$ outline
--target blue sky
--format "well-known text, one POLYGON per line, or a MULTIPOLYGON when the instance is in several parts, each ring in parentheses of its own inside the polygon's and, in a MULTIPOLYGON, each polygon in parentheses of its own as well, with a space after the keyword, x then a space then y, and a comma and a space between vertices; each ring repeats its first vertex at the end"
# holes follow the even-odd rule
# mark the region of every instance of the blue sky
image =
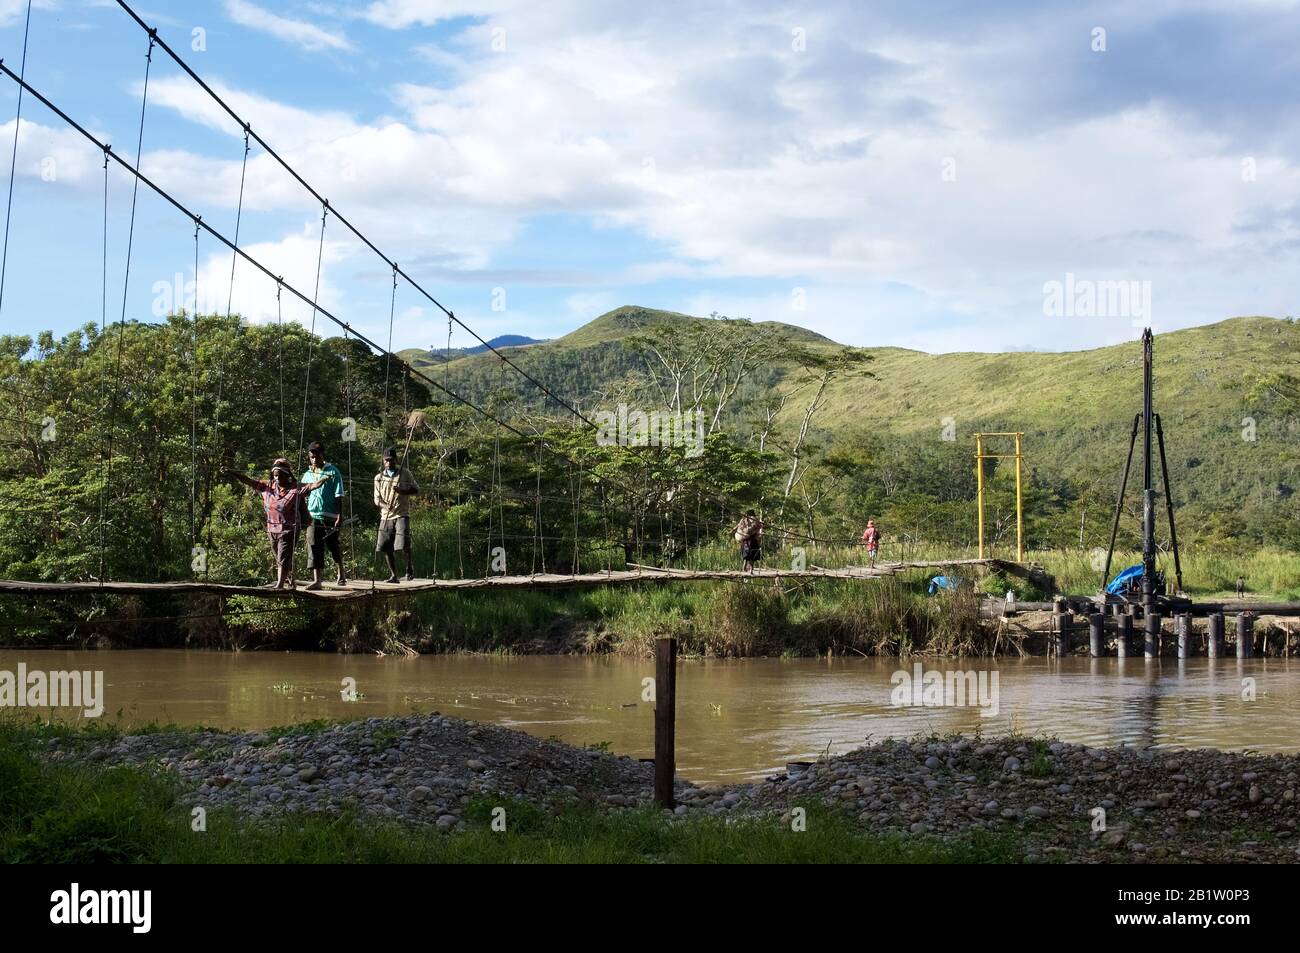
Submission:
MULTIPOLYGON (((846 343, 942 350, 1077 349, 1129 339, 1146 319, 1161 331, 1245 314, 1294 315, 1300 290, 1300 5, 1291 0, 1017 3, 618 3, 577 0, 390 0, 356 3, 151 0, 135 9, 336 207, 479 333, 556 337, 621 304, 798 323, 846 343), (1046 286, 1130 281, 1148 290, 1151 313, 1049 314, 1046 286)), ((23 103, 1 331, 64 330, 101 318, 102 158, 29 96, 23 103)), ((121 154, 134 155, 147 38, 113 0, 35 0, 26 79, 121 154)), ((151 71, 141 168, 217 228, 233 236, 242 152, 241 130, 160 51, 151 71)), ((250 156, 240 244, 308 293, 314 283, 321 209, 256 146, 250 156)), ((142 187, 125 314, 144 320, 194 295, 193 225, 142 187)), ((334 222, 326 230, 321 302, 380 341, 387 339, 390 280, 385 266, 334 222)), ((109 321, 122 314, 130 176, 109 170, 109 321)), ((395 346, 444 345, 447 323, 411 288, 398 288, 395 346)), ((198 297, 205 309, 226 309, 231 262, 206 235, 199 246, 198 297)), ((275 320, 274 283, 239 264, 231 305, 256 321, 275 320)), ((18 69, 26 0, 0 0, 0 57, 18 69)), ((7 184, 17 89, 0 80, 0 164, 7 184)), ((289 302, 284 317, 303 320, 306 309, 289 302)))

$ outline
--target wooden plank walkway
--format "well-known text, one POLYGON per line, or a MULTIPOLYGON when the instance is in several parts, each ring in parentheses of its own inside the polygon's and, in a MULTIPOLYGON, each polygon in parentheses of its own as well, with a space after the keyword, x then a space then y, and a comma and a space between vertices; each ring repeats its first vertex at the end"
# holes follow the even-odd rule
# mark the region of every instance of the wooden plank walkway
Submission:
POLYGON ((833 569, 812 567, 799 571, 757 567, 751 574, 736 570, 695 570, 667 569, 632 564, 630 569, 572 575, 554 574, 510 575, 461 579, 422 579, 394 584, 353 579, 345 588, 328 584, 320 590, 306 591, 301 585, 295 590, 191 581, 149 583, 133 582, 41 582, 0 580, 0 592, 23 596, 170 593, 203 593, 221 596, 256 596, 274 599, 297 598, 325 601, 340 601, 407 595, 428 591, 498 589, 558 589, 619 584, 746 580, 750 579, 797 580, 826 578, 843 579, 869 579, 885 577, 908 570, 1001 565, 1003 561, 992 559, 958 559, 948 560, 881 563, 875 567, 855 566, 833 569))

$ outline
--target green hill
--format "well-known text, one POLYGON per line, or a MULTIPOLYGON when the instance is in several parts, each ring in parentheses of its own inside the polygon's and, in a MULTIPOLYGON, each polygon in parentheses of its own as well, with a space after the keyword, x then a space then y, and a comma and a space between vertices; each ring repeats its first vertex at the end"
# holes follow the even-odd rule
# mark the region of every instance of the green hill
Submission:
MULTIPOLYGON (((1140 346, 1134 342, 1077 352, 952 353, 936 355, 893 347, 870 349, 872 377, 833 382, 813 422, 809 447, 824 459, 870 451, 861 472, 839 479, 840 490, 872 500, 882 460, 903 452, 901 491, 927 493, 938 499, 970 498, 973 493, 972 435, 978 431, 1021 431, 1033 487, 1060 497, 1060 519, 1102 528, 1118 481, 1132 421, 1141 404, 1140 346), (1078 502, 1079 513, 1065 513, 1068 501, 1078 502)), ((1271 372, 1295 367, 1300 357, 1300 328, 1291 320, 1242 316, 1203 327, 1158 334, 1156 340, 1156 408, 1165 426, 1173 488, 1178 506, 1208 534, 1270 536, 1272 527, 1295 524, 1298 425, 1292 410, 1250 396, 1252 387, 1271 372)), ((621 378, 645 371, 645 357, 627 344, 628 337, 651 326, 683 327, 710 319, 629 306, 612 311, 553 341, 506 350, 512 360, 559 394, 585 408, 596 408, 621 378)), ((500 386, 518 387, 492 355, 468 355, 444 362, 439 354, 415 354, 417 364, 437 369, 436 378, 476 401, 500 386)), ((726 426, 743 434, 751 424, 754 405, 761 397, 793 391, 798 375, 794 363, 780 357, 740 395, 726 426)), ((844 347, 807 329, 771 322, 764 326, 791 345, 826 356, 844 347)), ((798 424, 805 396, 794 394, 773 435, 788 441, 798 424)), ((517 390, 527 401, 542 399, 527 386, 517 390)))

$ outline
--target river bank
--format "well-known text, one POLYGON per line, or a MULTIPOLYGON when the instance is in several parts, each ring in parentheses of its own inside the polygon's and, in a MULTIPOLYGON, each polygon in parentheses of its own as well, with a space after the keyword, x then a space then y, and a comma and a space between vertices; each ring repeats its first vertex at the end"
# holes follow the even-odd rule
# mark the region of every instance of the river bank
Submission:
MULTIPOLYGON (((709 584, 674 584, 599 588, 571 591, 440 592, 335 604, 273 602, 249 596, 218 597, 207 594, 67 597, 38 604, 0 597, 0 648, 203 648, 229 650, 285 649, 396 655, 461 653, 651 656, 656 637, 673 634, 684 657, 715 658, 873 656, 971 657, 1045 655, 1052 651, 1053 614, 1027 610, 1004 614, 1004 601, 989 596, 1017 583, 990 575, 976 585, 930 594, 925 571, 870 580, 826 580, 795 585, 763 580, 709 584)), ((1261 616, 1256 619, 1257 655, 1281 656, 1300 653, 1300 618, 1261 616)), ((1086 652, 1086 620, 1076 621, 1075 649, 1086 652)), ((1164 653, 1174 653, 1173 619, 1165 619, 1164 653)), ((1020 587, 1017 598, 1042 595, 1020 587)))
POLYGON ((480 836, 502 817, 508 831, 512 815, 557 817, 575 811, 597 824, 702 825, 742 823, 765 833, 776 852, 822 824, 905 859, 912 848, 931 858, 960 854, 990 860, 1040 862, 1295 862, 1300 759, 1293 755, 1260 756, 1204 750, 1174 752, 1072 745, 1045 738, 952 736, 873 744, 752 783, 699 786, 678 778, 674 813, 651 804, 652 765, 596 748, 579 748, 500 727, 434 714, 336 724, 318 723, 274 732, 156 731, 127 735, 101 731, 9 728, 5 733, 6 758, 19 752, 45 768, 94 775, 109 769, 154 773, 176 783, 174 812, 190 817, 196 807, 252 825, 302 818, 356 818, 361 825, 393 825, 406 830, 480 836))

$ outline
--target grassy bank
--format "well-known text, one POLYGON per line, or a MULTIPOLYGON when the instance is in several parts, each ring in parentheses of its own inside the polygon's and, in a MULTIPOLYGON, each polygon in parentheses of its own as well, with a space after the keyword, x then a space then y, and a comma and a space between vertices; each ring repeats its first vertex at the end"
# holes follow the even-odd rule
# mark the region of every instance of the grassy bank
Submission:
POLYGON ((773 822, 702 817, 679 818, 651 809, 608 811, 591 806, 551 813, 525 801, 480 800, 468 808, 464 829, 451 833, 357 820, 356 816, 290 815, 271 821, 252 821, 229 811, 209 811, 205 831, 196 831, 176 780, 159 770, 45 762, 38 751, 52 729, 0 722, 0 863, 626 863, 661 862, 708 863, 747 862, 961 863, 1012 862, 1023 856, 1011 835, 982 835, 939 841, 864 833, 845 815, 809 802, 806 831, 797 832, 773 822), (505 807, 506 831, 491 830, 492 809, 505 807))

